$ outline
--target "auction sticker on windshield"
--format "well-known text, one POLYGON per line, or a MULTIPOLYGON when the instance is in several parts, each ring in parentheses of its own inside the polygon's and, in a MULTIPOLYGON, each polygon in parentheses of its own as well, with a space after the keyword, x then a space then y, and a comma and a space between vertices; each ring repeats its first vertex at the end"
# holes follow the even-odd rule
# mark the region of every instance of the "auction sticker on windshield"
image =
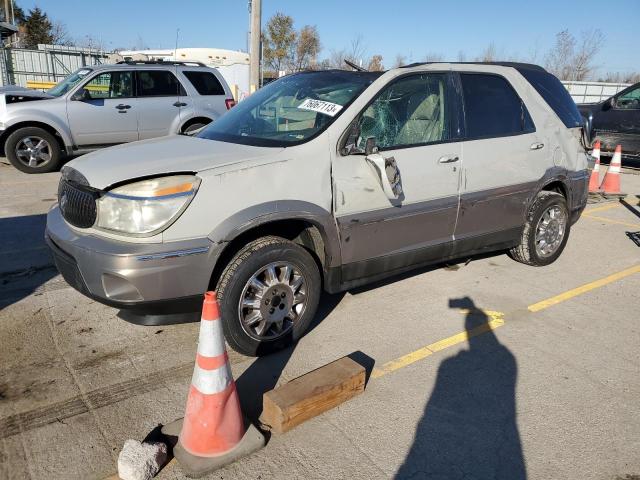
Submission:
POLYGON ((333 103, 319 100, 311 99, 307 99, 299 105, 298 108, 301 109, 314 111, 328 115, 332 117, 336 115, 343 107, 340 105, 333 103))

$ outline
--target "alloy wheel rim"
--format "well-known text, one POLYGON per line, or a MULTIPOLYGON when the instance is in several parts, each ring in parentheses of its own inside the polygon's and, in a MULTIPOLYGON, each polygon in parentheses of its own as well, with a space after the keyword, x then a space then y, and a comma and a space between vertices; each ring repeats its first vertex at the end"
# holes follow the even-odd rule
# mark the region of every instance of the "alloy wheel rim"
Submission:
POLYGON ((268 264, 254 273, 247 282, 241 294, 238 309, 239 318, 243 329, 249 336, 260 341, 277 339, 288 333, 304 312, 307 304, 307 283, 300 269, 292 263, 282 261, 268 264))
POLYGON ((560 246, 564 238, 566 230, 566 216, 563 210, 557 205, 552 205, 545 210, 537 223, 535 237, 535 243, 536 253, 541 257, 545 258, 554 254, 560 246))
POLYGON ((20 140, 15 147, 15 154, 19 161, 25 165, 32 168, 41 167, 51 161, 51 145, 44 139, 37 136, 28 136, 20 140))

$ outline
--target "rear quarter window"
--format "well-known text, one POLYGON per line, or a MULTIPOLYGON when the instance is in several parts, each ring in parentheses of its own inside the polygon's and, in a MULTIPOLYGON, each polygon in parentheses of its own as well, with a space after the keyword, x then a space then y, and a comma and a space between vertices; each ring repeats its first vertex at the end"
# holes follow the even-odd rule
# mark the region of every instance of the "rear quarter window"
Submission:
POLYGON ((191 71, 184 71, 182 72, 200 95, 226 95, 223 87, 215 75, 209 72, 191 71))
POLYGON ((555 76, 543 70, 525 69, 517 69, 543 98, 548 105, 552 108, 566 127, 571 128, 582 126, 582 117, 574 101, 567 90, 555 76))

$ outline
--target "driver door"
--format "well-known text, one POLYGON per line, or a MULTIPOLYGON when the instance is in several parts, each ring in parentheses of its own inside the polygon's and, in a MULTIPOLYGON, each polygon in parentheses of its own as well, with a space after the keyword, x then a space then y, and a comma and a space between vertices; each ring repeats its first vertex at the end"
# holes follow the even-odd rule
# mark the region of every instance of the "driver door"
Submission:
POLYGON ((451 79, 449 73, 433 73, 429 72, 401 77, 385 87, 355 121, 357 136, 353 153, 337 157, 333 164, 335 213, 339 228, 343 263, 342 280, 346 282, 385 273, 445 257, 451 253, 459 202, 461 149, 461 144, 453 139, 455 109, 451 99, 451 79), (367 139, 374 139, 379 149, 378 153, 365 152, 367 139), (399 179, 399 187, 393 192, 385 181, 399 179))
POLYGON ((115 70, 117 71, 103 72, 93 77, 73 94, 67 101, 67 114, 70 127, 75 144, 81 148, 93 148, 134 141, 138 140, 138 126, 136 108, 136 100, 133 94, 133 71, 115 70))
POLYGON ((640 153, 640 84, 618 94, 611 106, 604 104, 606 109, 594 115, 593 123, 594 135, 603 141, 602 147, 604 151, 614 151, 617 144, 621 144, 623 153, 629 153, 633 155, 640 153))

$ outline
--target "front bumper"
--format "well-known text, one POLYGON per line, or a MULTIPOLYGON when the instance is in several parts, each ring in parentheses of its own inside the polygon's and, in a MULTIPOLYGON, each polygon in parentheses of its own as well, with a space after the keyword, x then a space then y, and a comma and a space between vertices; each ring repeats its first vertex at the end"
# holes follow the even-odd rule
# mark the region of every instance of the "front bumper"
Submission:
MULTIPOLYGON (((53 255, 56 266, 67 282, 74 288, 89 297, 107 305, 126 310, 137 315, 162 316, 199 311, 202 304, 202 294, 207 290, 214 266, 221 249, 207 238, 167 243, 156 243, 152 244, 123 242, 88 234, 79 234, 64 221, 59 209, 56 205, 48 212, 45 238, 53 255)), ((136 323, 177 323, 173 321, 159 321, 141 321, 136 323)))

